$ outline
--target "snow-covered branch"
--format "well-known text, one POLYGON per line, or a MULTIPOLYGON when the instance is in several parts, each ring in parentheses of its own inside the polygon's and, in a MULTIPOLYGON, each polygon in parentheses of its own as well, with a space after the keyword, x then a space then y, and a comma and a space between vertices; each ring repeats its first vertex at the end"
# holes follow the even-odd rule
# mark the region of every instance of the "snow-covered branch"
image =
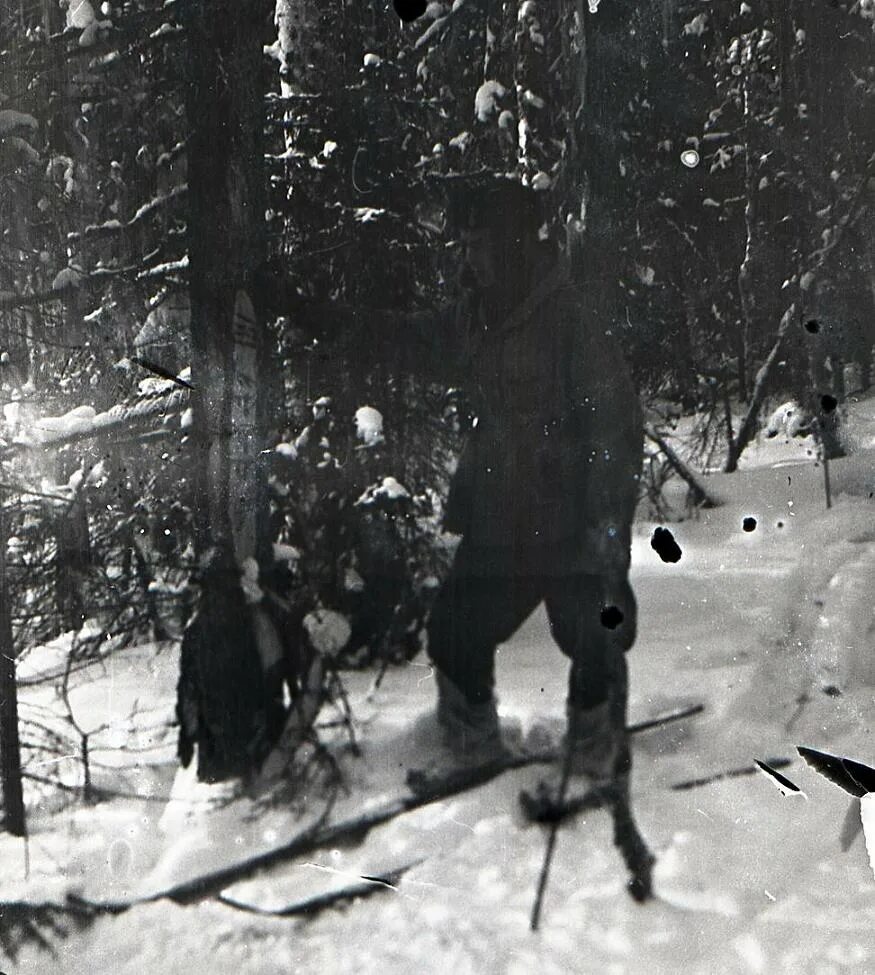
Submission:
POLYGON ((134 228, 148 217, 185 196, 188 190, 187 184, 181 184, 165 194, 157 196, 141 206, 129 221, 123 222, 115 219, 106 221, 100 224, 87 226, 83 232, 72 232, 67 235, 69 241, 91 238, 111 236, 122 233, 134 228))
POLYGON ((180 272, 186 271, 189 266, 189 260, 187 254, 178 260, 166 262, 144 269, 137 274, 138 280, 152 279, 172 276, 180 272))
POLYGON ((453 20, 458 14, 464 10, 467 4, 465 0, 455 0, 450 11, 445 15, 437 18, 417 40, 414 45, 414 50, 418 50, 430 43, 438 36, 453 26, 453 20))
POLYGON ((55 286, 49 289, 28 294, 20 294, 12 292, 0 292, 0 311, 30 307, 68 299, 78 290, 110 280, 132 278, 138 279, 159 277, 185 269, 187 265, 187 256, 179 260, 149 267, 144 269, 141 263, 112 268, 102 267, 84 273, 75 268, 64 268, 55 279, 55 286))

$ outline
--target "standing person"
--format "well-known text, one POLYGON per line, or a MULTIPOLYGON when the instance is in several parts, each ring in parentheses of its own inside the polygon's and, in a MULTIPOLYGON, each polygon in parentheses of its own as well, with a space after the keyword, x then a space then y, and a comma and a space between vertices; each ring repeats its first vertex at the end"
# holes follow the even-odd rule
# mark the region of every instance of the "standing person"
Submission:
MULTIPOLYGON (((553 639, 571 662, 567 704, 567 728, 573 755, 572 770, 598 783, 623 774, 630 768, 625 726, 627 679, 625 656, 636 635, 636 602, 628 580, 632 524, 643 457, 643 423, 638 399, 613 329, 608 281, 588 282, 585 292, 571 276, 552 239, 541 240, 537 195, 514 180, 500 178, 477 183, 460 178, 450 200, 450 221, 458 227, 463 250, 465 295, 436 314, 365 310, 306 302, 282 289, 282 305, 306 333, 346 336, 360 356, 379 349, 399 371, 426 373, 463 386, 476 418, 451 484, 444 517, 444 529, 462 536, 451 570, 435 601, 427 628, 429 655, 436 669, 438 719, 448 749, 476 763, 503 750, 494 691, 494 659, 497 646, 508 639, 539 604, 545 601, 553 639)), ((593 256, 592 267, 609 264, 604 253, 593 256)))
POLYGON ((471 399, 476 419, 449 490, 444 527, 462 537, 451 571, 437 597, 428 626, 428 652, 436 670, 438 718, 447 747, 477 762, 502 750, 494 687, 494 654, 543 600, 554 641, 571 662, 567 701, 567 735, 572 754, 571 772, 600 783, 628 773, 630 760, 625 731, 627 671, 624 655, 636 638, 636 602, 628 580, 631 536, 643 451, 642 419, 638 400, 610 321, 595 320, 592 308, 605 307, 599 297, 581 293, 560 260, 555 243, 539 240, 536 196, 515 182, 502 180, 489 187, 464 187, 452 202, 459 225, 471 293, 430 327, 431 355, 454 363, 471 399))

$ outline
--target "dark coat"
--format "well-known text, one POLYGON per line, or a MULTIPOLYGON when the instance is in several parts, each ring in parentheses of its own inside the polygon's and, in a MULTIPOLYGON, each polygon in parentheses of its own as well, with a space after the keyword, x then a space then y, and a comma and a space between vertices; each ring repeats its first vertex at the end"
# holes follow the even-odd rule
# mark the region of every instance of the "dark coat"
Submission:
POLYGON ((399 369, 464 387, 478 416, 451 483, 444 521, 446 530, 465 536, 469 565, 487 575, 610 573, 625 577, 630 559, 631 531, 643 458, 643 418, 629 372, 609 322, 594 320, 599 301, 588 301, 562 270, 556 269, 511 314, 491 312, 486 301, 473 296, 433 313, 367 313, 339 305, 295 305, 295 320, 309 333, 330 335, 338 330, 353 341, 357 357, 378 351, 399 369), (386 352, 386 334, 392 335, 392 352, 386 352))
POLYGON ((484 574, 561 574, 580 571, 625 574, 629 564, 631 531, 642 464, 643 424, 639 401, 617 341, 605 324, 587 321, 583 296, 559 270, 536 288, 523 305, 502 321, 490 320, 489 310, 473 301, 452 307, 431 328, 432 355, 440 356, 459 373, 458 381, 471 393, 477 419, 453 478, 445 513, 445 529, 463 536, 484 574))

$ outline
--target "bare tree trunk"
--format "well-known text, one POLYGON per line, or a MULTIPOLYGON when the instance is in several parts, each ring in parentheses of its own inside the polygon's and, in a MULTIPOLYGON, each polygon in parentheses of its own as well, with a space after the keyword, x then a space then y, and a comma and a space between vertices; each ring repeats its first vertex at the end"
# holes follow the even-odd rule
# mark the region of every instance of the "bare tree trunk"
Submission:
POLYGON ((580 143, 577 174, 586 187, 584 210, 584 231, 578 267, 579 280, 593 307, 593 320, 618 331, 626 319, 625 300, 618 283, 625 270, 625 235, 635 223, 628 217, 633 207, 631 151, 619 122, 627 111, 629 99, 645 90, 648 75, 666 54, 662 44, 664 11, 661 0, 641 0, 628 6, 606 0, 602 3, 590 2, 583 18, 582 58, 580 64, 583 97, 577 120, 580 143))
POLYGON ((80 488, 71 502, 58 517, 55 523, 56 551, 56 568, 57 606, 64 627, 68 630, 78 631, 83 625, 87 612, 85 597, 85 581, 91 561, 91 548, 86 500, 83 489, 80 488))
POLYGON ((3 825, 12 834, 23 837, 26 833, 26 828, 23 798, 14 647, 6 561, 7 531, 4 499, 0 495, 0 785, 2 785, 3 825))
POLYGON ((774 343, 765 361, 757 373, 754 381, 747 412, 736 436, 730 440, 724 470, 727 473, 735 472, 741 455, 754 436, 756 431, 761 407, 766 395, 773 369, 783 349, 786 336, 791 324, 797 323, 798 313, 797 306, 794 302, 788 309, 783 317, 774 343))
MULTIPOLYGON (((746 200, 744 212, 746 233, 745 249, 743 258, 738 271, 737 281, 741 310, 741 321, 736 340, 738 395, 741 402, 747 402, 749 396, 747 370, 747 364, 756 311, 756 301, 754 281, 754 264, 753 253, 755 245, 756 223, 756 206, 755 199, 756 189, 750 157, 752 149, 746 137, 745 152, 745 172, 746 200)), ((745 119, 749 116, 748 93, 745 91, 745 119)), ((746 122, 745 131, 750 123, 746 122)))
POLYGON ((191 4, 188 108, 191 131, 189 147, 189 244, 192 340, 197 378, 192 403, 196 423, 198 456, 198 526, 200 537, 231 544, 238 562, 255 555, 256 511, 252 473, 258 454, 256 423, 257 357, 265 324, 257 319, 252 287, 256 270, 264 263, 265 249, 261 87, 263 22, 258 13, 260 5, 245 7, 228 0, 213 4, 199 2, 191 4))
POLYGON ((244 596, 240 575, 268 559, 266 478, 261 466, 264 406, 268 391, 263 372, 267 343, 267 324, 259 314, 254 280, 266 257, 263 143, 263 44, 271 10, 270 3, 242 5, 233 0, 193 0, 188 9, 189 60, 188 115, 191 130, 188 166, 190 211, 188 230, 194 391, 192 397, 195 456, 196 545, 203 569, 199 607, 183 641, 178 707, 181 722, 180 755, 186 763, 194 743, 198 746, 198 777, 212 782, 246 774, 257 768, 270 746, 267 735, 270 709, 255 622, 256 611, 244 596))
POLYGON ((836 223, 835 230, 828 243, 810 255, 806 271, 799 275, 800 282, 805 281, 806 289, 797 289, 797 295, 784 312, 771 350, 756 375, 747 412, 736 437, 730 442, 724 472, 734 472, 737 468, 738 460, 756 432, 760 408, 766 395, 773 370, 782 352, 790 328, 794 325, 801 326, 802 290, 810 290, 814 285, 817 277, 839 250, 846 234, 866 211, 866 195, 875 165, 875 153, 868 161, 853 198, 848 203, 844 214, 836 223))

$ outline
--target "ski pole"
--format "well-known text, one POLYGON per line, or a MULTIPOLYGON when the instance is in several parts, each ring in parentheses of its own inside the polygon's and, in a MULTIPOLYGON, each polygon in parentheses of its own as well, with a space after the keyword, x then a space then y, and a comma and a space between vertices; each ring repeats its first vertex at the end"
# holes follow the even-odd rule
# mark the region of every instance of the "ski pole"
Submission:
POLYGON ((547 884, 560 824, 562 818, 558 811, 562 809, 570 777, 572 757, 572 739, 570 733, 566 739, 565 752, 557 802, 557 814, 550 825, 545 853, 530 921, 530 930, 534 932, 538 930, 542 904, 547 884))

